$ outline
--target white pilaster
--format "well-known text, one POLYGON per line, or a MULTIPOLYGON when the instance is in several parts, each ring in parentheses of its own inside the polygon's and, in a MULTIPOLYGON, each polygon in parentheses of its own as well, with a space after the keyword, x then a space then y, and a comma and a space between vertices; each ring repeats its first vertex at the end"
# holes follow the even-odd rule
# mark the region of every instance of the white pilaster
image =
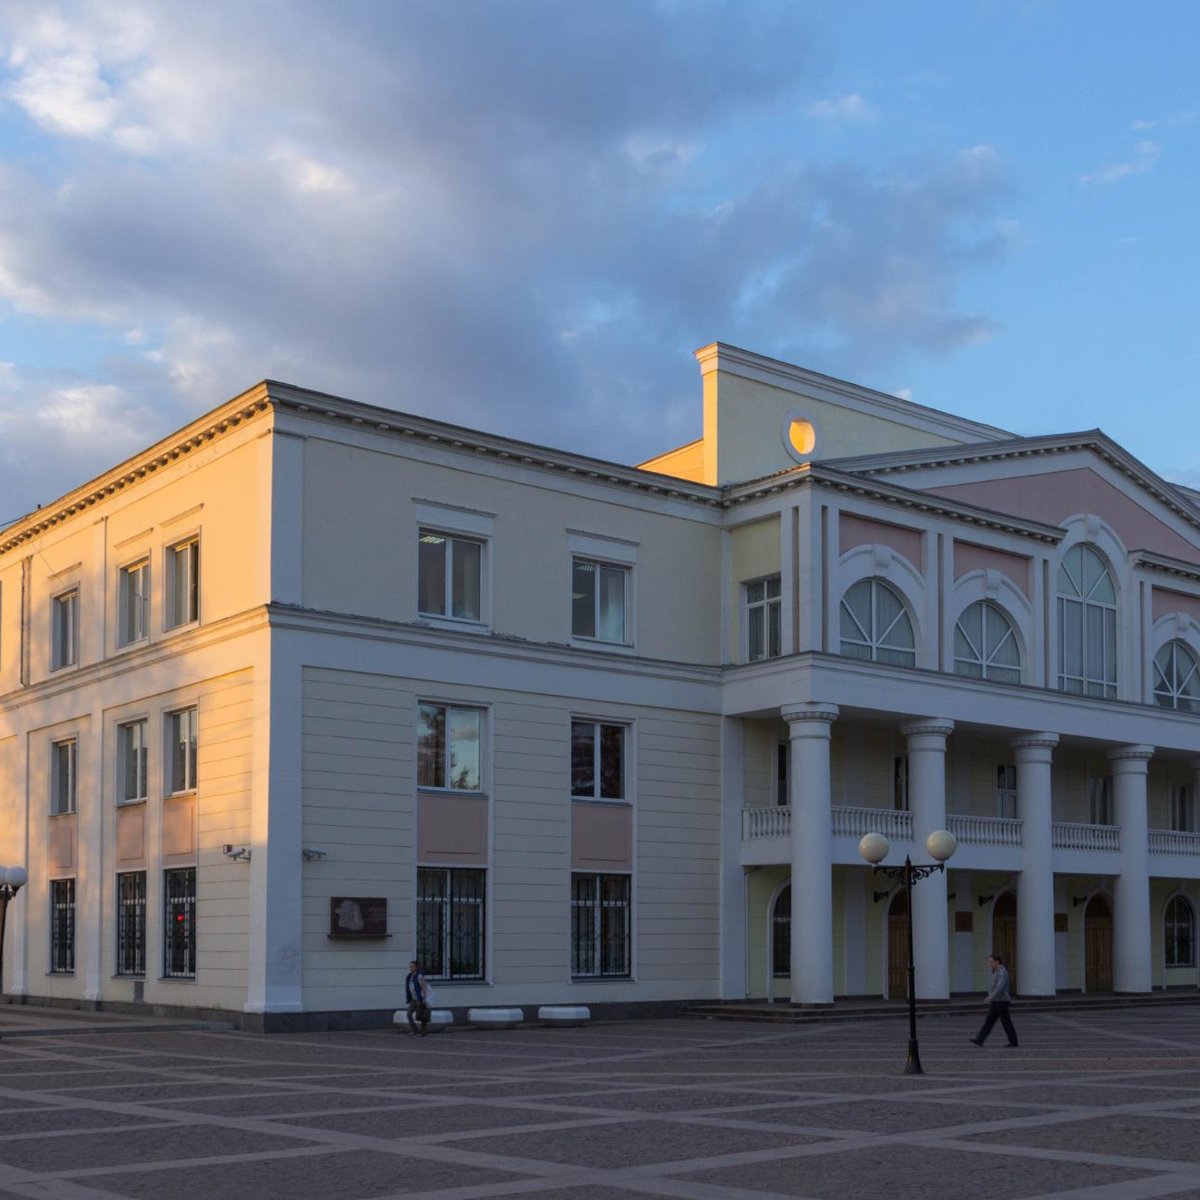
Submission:
POLYGON ((1010 742, 1015 754, 1019 812, 1022 822, 1022 869, 1017 898, 1017 945, 1018 987, 1022 996, 1053 996, 1056 992, 1056 973, 1054 919, 1054 878, 1052 856, 1052 798, 1051 771, 1053 751, 1059 740, 1056 734, 1044 732, 1016 737, 1010 742))
POLYGON ((831 725, 838 715, 838 708, 832 704, 808 703, 784 706, 781 715, 788 724, 791 753, 789 783, 792 870, 791 969, 791 998, 793 1003, 828 1004, 833 1002, 830 747, 831 725))
MULTIPOLYGON (((907 741, 910 807, 912 811, 915 847, 913 853, 918 864, 929 861, 923 844, 931 832, 946 827, 946 740, 955 723, 949 719, 921 718, 902 723, 901 730, 907 741)), ((949 943, 947 909, 947 886, 945 872, 937 872, 916 884, 912 891, 912 908, 916 994, 918 999, 949 999, 949 943)))
POLYGON ((1113 775, 1113 788, 1117 822, 1120 827, 1120 873, 1114 884, 1114 987, 1117 992, 1133 993, 1150 992, 1152 987, 1148 833, 1147 826, 1147 765, 1155 750, 1150 745, 1126 745, 1111 748, 1108 753, 1113 775))
POLYGON ((102 997, 101 953, 102 937, 102 889, 107 870, 105 863, 104 816, 113 810, 107 801, 108 791, 102 784, 110 773, 105 763, 105 743, 103 713, 95 713, 89 726, 80 732, 77 762, 86 764, 78 791, 75 935, 77 977, 81 979, 84 1001, 99 1001, 102 997))
POLYGON ((746 947, 749 934, 747 921, 745 871, 741 863, 742 810, 744 803, 744 725, 741 718, 724 717, 721 722, 722 785, 721 790, 722 861, 721 874, 721 998, 741 1000, 747 996, 746 947))

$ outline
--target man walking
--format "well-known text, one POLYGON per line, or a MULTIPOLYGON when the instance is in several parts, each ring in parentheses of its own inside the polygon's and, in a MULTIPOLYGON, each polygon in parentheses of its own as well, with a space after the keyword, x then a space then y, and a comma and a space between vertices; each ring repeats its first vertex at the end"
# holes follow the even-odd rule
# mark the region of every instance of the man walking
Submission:
POLYGON ((1018 1044, 1018 1038, 1009 1014, 1011 998, 1008 972, 1001 957, 994 952, 988 960, 992 973, 987 997, 988 1005, 988 1014, 977 1036, 969 1040, 976 1046, 982 1046, 998 1019, 1008 1038, 1007 1046, 1015 1048, 1018 1044))
POLYGON ((429 989, 419 965, 415 959, 410 962, 405 984, 407 1007, 407 1019, 409 1026, 409 1036, 418 1035, 418 1022, 420 1036, 425 1036, 430 1016, 428 1001, 429 989))

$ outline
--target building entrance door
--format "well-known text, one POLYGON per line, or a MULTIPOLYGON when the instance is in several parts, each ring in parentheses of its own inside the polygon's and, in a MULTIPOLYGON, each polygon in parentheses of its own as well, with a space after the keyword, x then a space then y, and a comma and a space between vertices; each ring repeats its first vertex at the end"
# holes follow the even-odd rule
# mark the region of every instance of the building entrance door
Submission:
POLYGON ((1001 956, 1009 972, 1010 988, 1014 995, 1018 991, 1016 954, 1017 946, 1017 907, 1015 895, 1012 891, 1006 891, 996 899, 993 909, 992 932, 992 951, 1001 956))
POLYGON ((1111 907, 1106 897, 1096 893, 1090 900, 1085 910, 1084 925, 1085 955, 1085 988, 1088 993, 1113 991, 1113 936, 1111 907))
POLYGON ((896 893, 889 908, 887 947, 887 995, 889 999, 905 999, 907 994, 908 942, 908 906, 906 892, 902 889, 896 893))

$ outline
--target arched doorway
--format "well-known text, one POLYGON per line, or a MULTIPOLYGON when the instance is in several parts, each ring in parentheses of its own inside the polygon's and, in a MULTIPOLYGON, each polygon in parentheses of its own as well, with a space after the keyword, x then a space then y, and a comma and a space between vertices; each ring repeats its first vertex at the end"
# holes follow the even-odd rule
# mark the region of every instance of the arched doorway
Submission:
POLYGON ((996 898, 993 908, 992 921, 992 952, 1001 956, 1009 972, 1010 988, 1013 993, 1017 993, 1017 904, 1014 892, 1006 891, 996 898))
POLYGON ((887 998, 892 999, 903 999, 907 997, 908 935, 908 901, 906 891, 901 887, 894 895, 889 909, 887 927, 887 998))
POLYGON ((775 980, 790 977, 791 938, 791 887, 790 882, 779 889, 773 904, 771 914, 771 957, 770 978, 768 982, 768 996, 774 997, 775 980))
POLYGON ((1088 993, 1113 991, 1113 942, 1112 913, 1108 898, 1098 892, 1091 897, 1085 909, 1084 919, 1085 967, 1085 989, 1088 993))

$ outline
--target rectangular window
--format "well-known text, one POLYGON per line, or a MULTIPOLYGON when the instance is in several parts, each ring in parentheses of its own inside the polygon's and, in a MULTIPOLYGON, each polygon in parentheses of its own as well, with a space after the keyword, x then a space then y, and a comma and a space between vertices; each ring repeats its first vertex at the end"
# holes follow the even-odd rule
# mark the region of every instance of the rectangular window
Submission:
POLYGON ((747 634, 747 660, 751 662, 781 655, 781 581, 779 575, 745 585, 745 595, 747 634))
POLYGON ((486 872, 482 870, 452 869, 422 867, 418 869, 417 957, 426 974, 433 978, 456 980, 479 980, 484 978, 485 892, 486 872))
POLYGON ((76 812, 77 786, 77 742, 74 738, 51 743, 51 786, 50 811, 53 816, 76 812))
POLYGON ((167 548, 167 625, 173 628, 199 620, 199 538, 192 538, 167 548))
POLYGON ((147 721, 141 720, 119 726, 117 731, 118 737, 118 799, 121 803, 144 800, 148 797, 148 770, 147 721))
POLYGON ((418 577, 418 610, 421 614, 478 622, 482 620, 483 542, 423 528, 419 532, 418 577))
POLYGON ((422 702, 418 705, 418 787, 480 792, 482 785, 483 709, 422 702))
POLYGON ((70 973, 74 972, 75 940, 75 879, 57 879, 50 881, 50 973, 70 973))
POLYGON ((1188 784, 1179 784, 1172 787, 1170 797, 1170 828, 1175 831, 1182 832, 1196 832, 1196 827, 1192 787, 1188 784))
POLYGON ((53 598, 52 604, 51 657, 51 670, 77 665, 78 655, 79 591, 75 589, 53 598))
POLYGON ((907 756, 894 756, 893 765, 893 807, 895 811, 909 811, 909 764, 907 756))
POLYGON ((197 710, 193 708, 167 714, 166 765, 165 789, 169 794, 196 790, 197 740, 197 710))
POLYGON ((144 975, 146 964, 146 872, 139 871, 118 874, 116 878, 117 896, 117 952, 116 975, 144 975))
POLYGON ((996 816, 1006 818, 1015 818, 1017 814, 1017 777, 1015 765, 1007 764, 998 764, 997 769, 996 796, 996 816))
POLYGON ((1096 825, 1113 825, 1112 796, 1112 776, 1090 778, 1088 783, 1089 799, 1089 823, 1096 825))
POLYGON ((575 637, 592 639, 608 643, 627 644, 627 626, 626 617, 629 568, 577 557, 572 560, 572 633, 575 637))
POLYGON ((625 775, 625 741, 626 729, 623 725, 586 721, 573 721, 571 743, 571 796, 578 799, 621 801, 626 798, 625 775))
POLYGON ((790 748, 789 742, 781 742, 777 744, 776 763, 775 797, 777 805, 790 805, 789 778, 790 748))
POLYGON ((149 560, 144 560, 121 568, 119 572, 118 618, 119 622, 118 643, 123 646, 147 638, 149 629, 149 560))
POLYGON ((578 978, 629 977, 631 968, 631 954, 630 877, 626 875, 573 874, 571 908, 572 950, 572 976, 578 978))
POLYGON ((164 870, 163 977, 168 978, 194 978, 196 973, 196 868, 164 870))

